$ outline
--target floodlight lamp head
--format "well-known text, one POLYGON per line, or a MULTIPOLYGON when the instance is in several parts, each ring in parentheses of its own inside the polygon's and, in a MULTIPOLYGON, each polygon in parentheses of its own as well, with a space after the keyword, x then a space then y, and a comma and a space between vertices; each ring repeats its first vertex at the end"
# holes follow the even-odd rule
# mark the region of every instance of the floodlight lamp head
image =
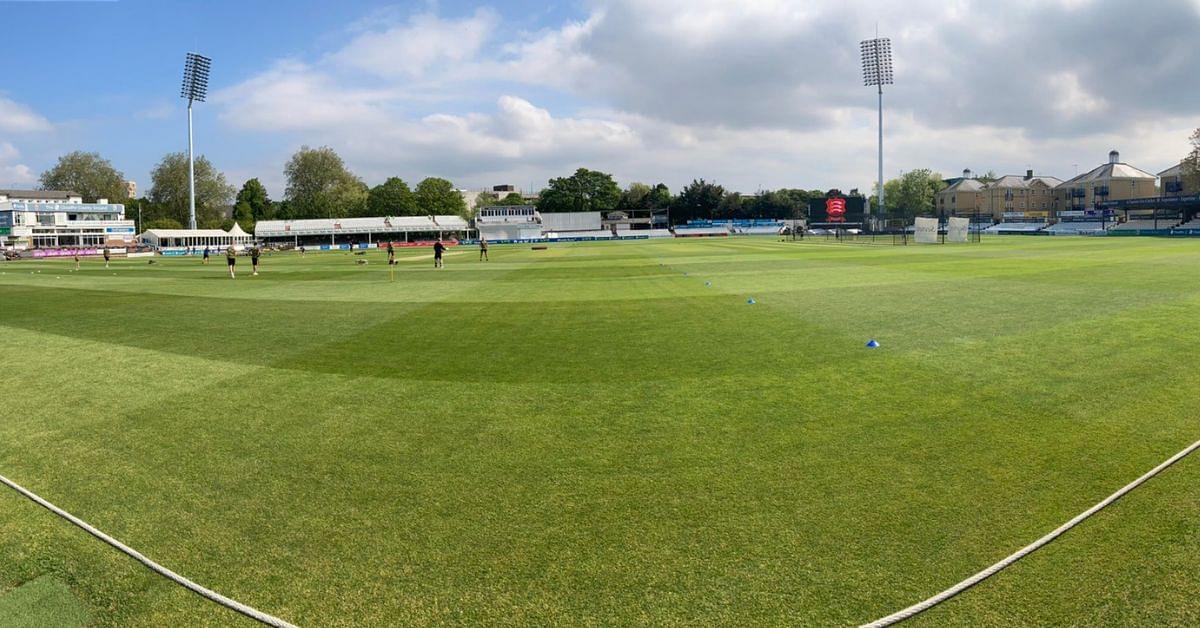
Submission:
POLYGON ((207 95, 208 81, 211 64, 211 59, 198 54, 189 52, 186 56, 180 97, 192 101, 204 102, 207 95))
POLYGON ((880 86, 894 83, 892 64, 891 46, 889 38, 877 38, 860 42, 862 61, 864 86, 880 86))

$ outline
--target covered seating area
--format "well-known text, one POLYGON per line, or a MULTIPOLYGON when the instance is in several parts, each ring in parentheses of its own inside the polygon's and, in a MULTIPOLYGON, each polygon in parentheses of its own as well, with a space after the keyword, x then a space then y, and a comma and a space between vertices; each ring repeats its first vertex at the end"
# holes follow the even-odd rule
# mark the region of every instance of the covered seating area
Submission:
POLYGON ((253 236, 245 232, 236 222, 229 231, 218 229, 148 229, 137 238, 144 244, 158 249, 227 248, 232 245, 239 250, 253 241, 253 236))
POLYGON ((331 244, 340 242, 353 244, 435 238, 460 237, 467 234, 470 228, 465 219, 453 215, 428 215, 424 216, 384 217, 365 217, 330 219, 266 220, 257 222, 254 233, 261 241, 291 243, 295 245, 320 243, 331 244))

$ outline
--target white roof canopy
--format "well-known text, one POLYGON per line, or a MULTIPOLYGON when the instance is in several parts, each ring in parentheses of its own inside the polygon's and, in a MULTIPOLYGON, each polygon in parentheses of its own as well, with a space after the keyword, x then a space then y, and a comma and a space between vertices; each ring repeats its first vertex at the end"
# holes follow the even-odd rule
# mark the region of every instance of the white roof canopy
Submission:
POLYGON ((161 246, 165 242, 169 242, 173 245, 185 246, 229 242, 247 242, 254 238, 236 225, 229 232, 219 229, 147 229, 138 238, 161 246))
POLYGON ((445 215, 430 216, 376 217, 331 219, 271 220, 258 221, 255 227, 255 236, 260 237, 282 237, 316 235, 426 232, 463 231, 468 229, 467 222, 459 216, 445 215))
POLYGON ((1118 179, 1156 179, 1157 176, 1128 164, 1118 162, 1101 165, 1086 173, 1077 176, 1067 181, 1064 185, 1068 185, 1080 183, 1118 179))
MULTIPOLYGON (((150 229, 142 234, 145 235, 152 234, 159 238, 195 238, 199 237, 208 238, 230 237, 233 233, 218 229, 198 229, 194 230, 182 229, 150 229)), ((247 235, 243 230, 240 235, 244 237, 247 235)))

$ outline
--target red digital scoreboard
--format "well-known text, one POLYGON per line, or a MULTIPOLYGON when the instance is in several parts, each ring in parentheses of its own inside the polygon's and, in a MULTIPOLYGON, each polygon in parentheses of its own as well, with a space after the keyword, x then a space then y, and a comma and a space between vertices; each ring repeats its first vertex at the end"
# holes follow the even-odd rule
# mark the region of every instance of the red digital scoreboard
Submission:
POLYGON ((826 218, 827 222, 835 223, 842 223, 846 222, 846 200, 842 197, 834 197, 826 199, 826 218))
POLYGON ((853 225, 863 223, 865 200, 862 196, 845 196, 838 194, 828 196, 809 199, 808 212, 809 224, 853 225))

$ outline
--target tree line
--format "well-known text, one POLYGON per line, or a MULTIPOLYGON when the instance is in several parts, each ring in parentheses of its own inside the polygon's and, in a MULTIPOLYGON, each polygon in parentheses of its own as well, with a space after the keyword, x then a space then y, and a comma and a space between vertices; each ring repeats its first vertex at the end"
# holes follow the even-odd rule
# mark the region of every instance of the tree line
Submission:
POLYGON ((810 199, 826 197, 827 192, 819 190, 781 189, 749 195, 728 191, 721 185, 697 178, 674 195, 663 182, 653 186, 635 181, 623 191, 609 174, 580 167, 572 176, 550 179, 546 189, 541 191, 536 203, 537 210, 543 213, 589 211, 609 212, 613 211, 668 210, 672 223, 680 223, 696 219, 792 218, 805 216, 810 199))
MULTIPOLYGON (((333 148, 302 146, 284 166, 286 186, 283 200, 272 200, 258 177, 250 179, 236 190, 203 154, 195 159, 196 210, 198 227, 230 229, 235 221, 250 233, 258 220, 423 215, 459 215, 470 219, 468 205, 450 180, 428 176, 413 187, 399 177, 390 177, 372 188, 351 172, 333 148)), ((622 189, 610 174, 581 167, 569 176, 552 178, 533 202, 513 193, 502 198, 488 191, 479 195, 474 207, 534 203, 539 212, 668 210, 672 224, 695 219, 789 218, 806 217, 809 201, 832 193, 819 190, 777 189, 746 196, 704 179, 695 179, 675 194, 663 183, 652 185, 636 182, 622 189)), ((129 200, 124 175, 98 153, 77 151, 64 155, 40 176, 40 188, 78 192, 87 203, 102 199, 127 204, 127 214, 141 213, 141 228, 181 228, 188 223, 187 154, 179 152, 166 154, 151 172, 151 186, 146 196, 129 200)), ((935 212, 934 196, 947 185, 939 173, 921 167, 883 184, 889 213, 908 217, 935 212)), ((1190 136, 1191 152, 1181 161, 1187 189, 1200 190, 1200 128, 1190 136)), ((867 199, 873 212, 878 203, 877 191, 867 199)), ((978 178, 985 181, 997 178, 991 172, 978 178)))
MULTIPOLYGON (((329 147, 311 148, 304 145, 291 157, 283 169, 287 183, 283 200, 272 200, 259 178, 250 178, 238 189, 228 183, 224 175, 203 155, 197 156, 194 163, 196 219, 198 228, 231 228, 235 221, 250 233, 259 220, 381 216, 438 215, 467 215, 467 206, 462 196, 448 179, 428 177, 412 188, 400 177, 391 177, 371 188, 348 169, 339 155, 329 147)), ((129 199, 124 175, 98 153, 76 151, 61 156, 55 165, 41 174, 39 181, 41 189, 67 190, 79 193, 85 202, 95 202, 100 199, 127 205, 127 216, 141 216, 141 230, 156 228, 182 228, 188 223, 189 205, 188 163, 186 153, 170 153, 164 156, 151 172, 151 186, 144 197, 129 199)))
MULTIPOLYGON (((413 187, 399 177, 391 177, 371 188, 348 169, 340 156, 330 147, 311 148, 304 145, 291 157, 284 168, 286 186, 283 200, 273 200, 258 177, 250 179, 236 190, 203 154, 195 159, 196 213, 198 227, 229 229, 235 221, 250 233, 259 220, 424 215, 471 215, 462 195, 447 178, 428 177, 413 187)), ((493 192, 480 193, 473 209, 495 205, 518 205, 533 202, 541 212, 669 210, 672 222, 685 222, 692 219, 787 218, 805 215, 809 200, 826 195, 820 190, 782 189, 745 196, 703 179, 695 180, 675 194, 663 183, 652 185, 636 182, 621 190, 611 174, 582 168, 570 176, 553 178, 532 202, 515 193, 501 198, 493 192)), ((79 192, 87 203, 102 198, 128 205, 127 215, 141 217, 140 229, 181 228, 188 223, 188 182, 186 153, 169 153, 151 171, 151 187, 144 197, 127 199, 124 175, 99 154, 76 151, 60 157, 58 163, 40 176, 41 187, 79 192)))

